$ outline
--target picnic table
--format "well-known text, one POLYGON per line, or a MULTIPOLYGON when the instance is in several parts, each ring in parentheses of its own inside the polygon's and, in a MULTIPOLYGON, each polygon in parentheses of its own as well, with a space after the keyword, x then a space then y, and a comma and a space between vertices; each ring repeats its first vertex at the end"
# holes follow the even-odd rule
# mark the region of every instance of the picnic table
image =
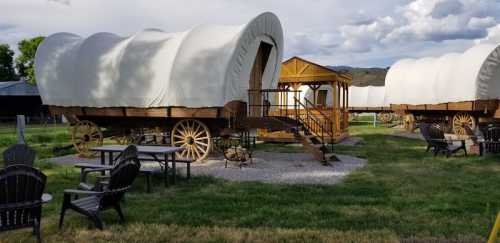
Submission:
MULTIPOLYGON (((137 145, 138 154, 144 156, 139 156, 139 161, 156 161, 163 167, 164 183, 166 188, 168 185, 168 175, 169 171, 168 164, 170 162, 172 166, 172 184, 176 184, 176 162, 178 162, 175 157, 176 151, 177 153, 185 149, 181 147, 158 146, 154 145, 137 145)), ((106 146, 93 147, 89 149, 91 151, 100 153, 100 166, 94 165, 97 167, 111 167, 127 147, 127 145, 104 145, 106 146), (108 163, 106 166, 106 152, 107 154, 108 163), (116 157, 113 155, 118 154, 116 157)), ((147 190, 150 191, 150 176, 154 171, 150 168, 141 168, 141 172, 148 174, 148 181, 147 190)), ((76 167, 83 168, 89 168, 89 164, 85 163, 80 163, 75 165, 76 167)), ((182 161, 183 163, 187 163, 188 177, 189 177, 190 162, 186 161, 182 161)))

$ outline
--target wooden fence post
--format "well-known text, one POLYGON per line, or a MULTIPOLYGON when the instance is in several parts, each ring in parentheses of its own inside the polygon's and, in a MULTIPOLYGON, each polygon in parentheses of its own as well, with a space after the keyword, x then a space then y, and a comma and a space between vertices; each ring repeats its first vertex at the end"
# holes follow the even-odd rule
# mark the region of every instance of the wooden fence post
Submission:
POLYGON ((25 116, 23 115, 17 115, 17 122, 16 126, 17 130, 18 144, 25 144, 25 136, 24 138, 25 130, 25 116))

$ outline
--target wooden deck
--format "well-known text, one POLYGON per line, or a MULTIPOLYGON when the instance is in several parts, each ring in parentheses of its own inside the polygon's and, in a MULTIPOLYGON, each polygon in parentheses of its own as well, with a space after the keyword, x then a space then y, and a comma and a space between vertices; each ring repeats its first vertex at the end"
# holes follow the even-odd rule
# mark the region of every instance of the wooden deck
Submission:
MULTIPOLYGON (((279 143, 295 143, 299 142, 295 137, 293 133, 288 132, 284 131, 268 132, 267 130, 263 129, 259 129, 257 130, 258 134, 257 139, 261 141, 279 143)), ((342 132, 333 138, 333 140, 327 139, 329 138, 326 139, 328 143, 338 143, 349 137, 349 133, 347 132, 342 132)))

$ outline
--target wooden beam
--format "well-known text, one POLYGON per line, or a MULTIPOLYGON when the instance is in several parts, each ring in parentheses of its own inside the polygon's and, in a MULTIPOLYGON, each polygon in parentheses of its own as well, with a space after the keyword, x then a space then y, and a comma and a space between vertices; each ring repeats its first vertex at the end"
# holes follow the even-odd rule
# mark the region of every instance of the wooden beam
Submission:
POLYGON ((303 74, 306 69, 311 65, 309 64, 305 64, 298 72, 298 74, 303 74))
POLYGON ((168 113, 167 108, 125 108, 125 112, 126 116, 131 117, 169 117, 168 113))
POLYGON ((88 116, 98 116, 117 117, 121 117, 125 116, 125 113, 122 107, 117 107, 99 108, 89 107, 85 107, 84 109, 83 107, 84 113, 88 116))
POLYGON ((171 117, 180 118, 218 118, 218 108, 196 108, 176 107, 172 107, 171 110, 171 117))

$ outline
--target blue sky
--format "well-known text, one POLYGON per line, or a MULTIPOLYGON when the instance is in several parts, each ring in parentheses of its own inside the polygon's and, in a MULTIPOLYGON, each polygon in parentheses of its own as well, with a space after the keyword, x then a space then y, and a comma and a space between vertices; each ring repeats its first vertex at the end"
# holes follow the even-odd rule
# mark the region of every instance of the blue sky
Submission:
POLYGON ((285 33, 285 57, 298 55, 325 65, 348 65, 366 67, 376 66, 385 67, 402 58, 411 57, 434 56, 453 51, 462 51, 476 44, 485 42, 500 43, 500 0, 348 0, 180 0, 29 0, 0 0, 0 42, 14 45, 21 39, 39 35, 47 35, 57 32, 71 32, 84 36, 103 31, 116 33, 122 35, 128 35, 146 28, 159 28, 168 32, 185 30, 201 24, 242 24, 262 12, 269 11, 274 12, 281 19, 285 33))

